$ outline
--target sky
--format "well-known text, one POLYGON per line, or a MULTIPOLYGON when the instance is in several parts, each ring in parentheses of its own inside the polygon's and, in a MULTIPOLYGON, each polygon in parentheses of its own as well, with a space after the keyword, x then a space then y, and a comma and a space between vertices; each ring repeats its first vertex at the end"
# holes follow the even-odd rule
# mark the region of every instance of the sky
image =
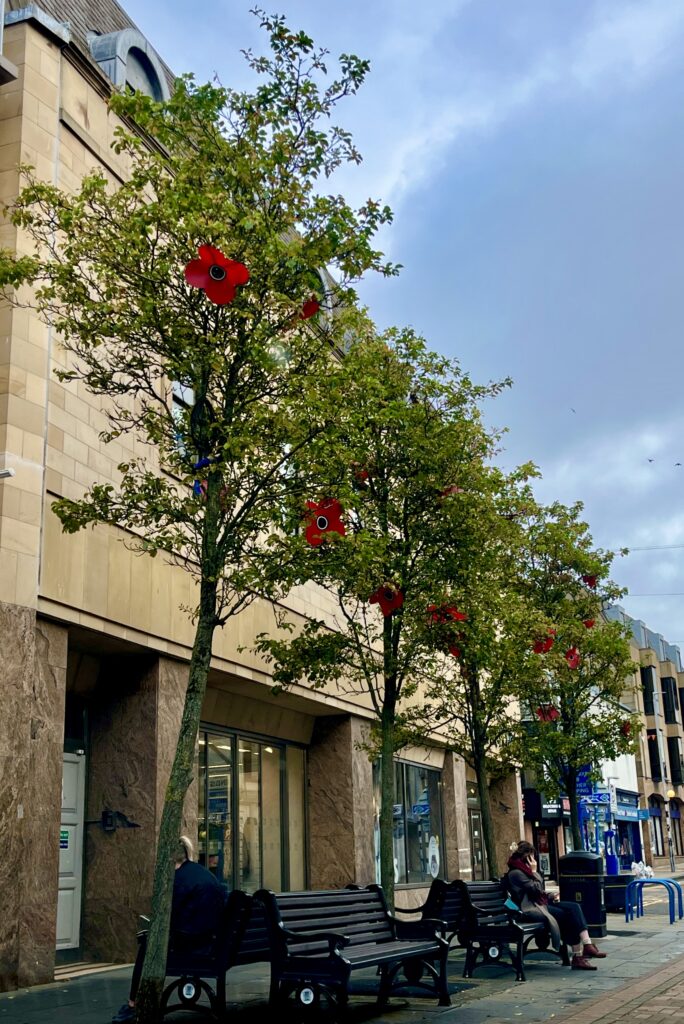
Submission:
MULTIPOLYGON (((536 491, 543 500, 582 501, 597 545, 632 550, 614 563, 613 578, 631 591, 622 607, 671 642, 684 644, 684 412, 681 395, 684 288, 684 132, 681 127, 684 86, 684 1, 668 0, 431 0, 421 6, 407 0, 280 0, 271 10, 285 15, 292 29, 303 29, 335 56, 350 51, 371 60, 371 74, 359 94, 340 108, 339 121, 351 131, 365 160, 337 177, 336 188, 358 204, 371 195, 393 207, 394 221, 379 238, 387 257, 404 266, 398 279, 368 279, 358 291, 379 326, 410 325, 425 337, 432 348, 457 359, 478 383, 511 376, 514 386, 485 410, 489 424, 508 428, 500 461, 508 468, 532 459, 544 475, 536 491)), ((202 81, 218 75, 224 84, 249 89, 255 83, 239 51, 264 48, 264 36, 243 0, 216 0, 200 7, 180 0, 124 0, 125 8, 161 56, 177 72, 191 71, 202 81)))

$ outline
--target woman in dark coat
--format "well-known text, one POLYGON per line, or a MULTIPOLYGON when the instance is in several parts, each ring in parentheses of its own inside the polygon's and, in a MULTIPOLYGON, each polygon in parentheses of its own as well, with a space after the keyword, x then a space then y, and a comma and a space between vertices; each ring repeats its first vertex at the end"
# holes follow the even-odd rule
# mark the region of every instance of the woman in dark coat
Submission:
POLYGON ((542 877, 537 870, 536 850, 529 842, 521 841, 508 861, 507 882, 511 896, 527 917, 545 920, 549 927, 553 947, 557 950, 562 940, 572 946, 573 953, 571 968, 577 970, 597 970, 589 961, 593 958, 603 958, 607 955, 600 951, 590 939, 585 918, 581 908, 576 902, 559 900, 546 894, 542 877))

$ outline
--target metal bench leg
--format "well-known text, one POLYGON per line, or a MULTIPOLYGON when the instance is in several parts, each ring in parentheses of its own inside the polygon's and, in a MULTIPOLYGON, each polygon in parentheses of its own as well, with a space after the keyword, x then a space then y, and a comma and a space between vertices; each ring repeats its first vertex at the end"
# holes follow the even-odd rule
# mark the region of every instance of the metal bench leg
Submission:
POLYGON ((385 965, 380 967, 380 982, 377 1000, 377 1007, 384 1007, 388 1002, 391 990, 391 981, 389 968, 385 965))
POLYGON ((439 996, 439 1006, 451 1006, 451 1001, 448 986, 447 966, 449 950, 448 946, 443 952, 440 958, 439 965, 439 973, 437 981, 437 985, 439 996))
POLYGON ((526 978, 524 970, 524 953, 523 940, 521 939, 515 944, 514 965, 516 972, 516 981, 526 981, 526 978))
POLYGON ((216 1005, 216 1010, 219 1020, 225 1020, 227 1015, 226 992, 226 975, 224 974, 216 978, 216 991, 215 995, 216 1005))

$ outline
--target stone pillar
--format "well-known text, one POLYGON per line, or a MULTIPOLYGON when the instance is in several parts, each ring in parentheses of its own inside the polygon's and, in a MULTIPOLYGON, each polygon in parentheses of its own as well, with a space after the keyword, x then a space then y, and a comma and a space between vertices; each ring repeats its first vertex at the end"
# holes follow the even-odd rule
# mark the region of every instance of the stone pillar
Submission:
POLYGON ((446 752, 442 777, 442 797, 444 817, 445 850, 446 858, 446 876, 450 881, 458 877, 468 882, 472 877, 472 870, 467 803, 467 794, 465 764, 459 756, 452 752, 446 752))
POLYGON ((367 884, 375 880, 373 841, 372 771, 367 755, 356 747, 364 740, 366 725, 359 720, 347 716, 317 718, 308 755, 309 881, 312 889, 340 888, 350 883, 367 884))
POLYGON ((37 619, 34 610, 0 603, 0 691, 3 696, 3 714, 0 719, 0 835, 3 839, 0 860, 0 890, 3 894, 3 925, 0 931, 0 988, 5 990, 52 981, 55 951, 64 709, 66 670, 67 630, 37 619))
POLYGON ((519 841, 524 835, 524 826, 522 804, 522 794, 519 775, 515 772, 490 784, 490 801, 495 834, 498 864, 497 874, 503 873, 510 854, 510 844, 519 841))
MULTIPOLYGON (((105 808, 120 812, 140 827, 105 832, 99 824, 90 824, 86 830, 83 948, 85 955, 113 962, 130 960, 135 956, 137 915, 149 912, 158 830, 171 763, 174 755, 184 698, 188 667, 163 659, 120 658, 109 662, 100 679, 90 718, 90 757, 87 787, 87 818, 96 822, 105 808)), ((194 816, 190 831, 196 833, 197 795, 195 783, 189 792, 186 806, 194 816)))

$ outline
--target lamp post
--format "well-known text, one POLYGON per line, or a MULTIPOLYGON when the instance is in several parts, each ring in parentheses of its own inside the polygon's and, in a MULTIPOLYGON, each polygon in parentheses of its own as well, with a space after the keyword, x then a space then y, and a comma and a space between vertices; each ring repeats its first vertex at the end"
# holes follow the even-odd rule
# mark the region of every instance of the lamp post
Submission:
POLYGON ((670 800, 674 798, 677 795, 673 789, 668 789, 667 793, 666 814, 666 824, 668 849, 671 873, 674 874, 676 869, 672 834, 670 810, 670 800))

